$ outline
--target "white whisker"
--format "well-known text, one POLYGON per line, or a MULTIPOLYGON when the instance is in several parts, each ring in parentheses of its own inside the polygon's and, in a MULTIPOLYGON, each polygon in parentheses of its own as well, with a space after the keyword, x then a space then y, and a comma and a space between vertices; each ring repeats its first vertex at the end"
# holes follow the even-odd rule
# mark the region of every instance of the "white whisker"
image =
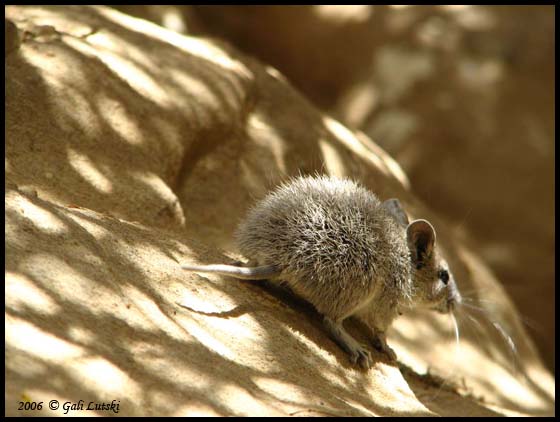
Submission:
MULTIPOLYGON (((518 358, 519 354, 515 343, 510 335, 506 331, 501 324, 491 318, 490 317, 488 311, 484 308, 463 302, 462 305, 465 306, 465 310, 471 309, 486 320, 499 335, 501 340, 505 343, 510 359, 510 363, 511 367, 517 374, 521 373, 525 377, 527 376, 523 370, 521 370, 521 363, 518 358)), ((481 332, 485 332, 479 321, 472 315, 468 312, 464 314, 475 324, 479 327, 481 332)))
POLYGON ((458 359, 459 355, 460 348, 459 331, 457 320, 454 313, 453 312, 449 314, 451 315, 450 316, 454 326, 455 337, 456 341, 456 345, 455 356, 456 360, 458 359))

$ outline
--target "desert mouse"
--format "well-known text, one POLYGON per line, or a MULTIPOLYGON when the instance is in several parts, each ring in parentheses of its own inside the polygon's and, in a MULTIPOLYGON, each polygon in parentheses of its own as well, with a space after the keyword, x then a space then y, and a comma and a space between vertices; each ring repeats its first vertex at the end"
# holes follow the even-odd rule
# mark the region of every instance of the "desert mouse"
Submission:
POLYGON ((326 176, 307 176, 292 179, 280 186, 255 205, 238 227, 235 236, 240 252, 251 260, 247 266, 221 265, 192 266, 182 265, 185 270, 216 273, 242 279, 258 280, 267 279, 274 283, 285 284, 295 293, 312 304, 323 317, 326 329, 339 346, 349 354, 351 361, 366 368, 371 366, 371 357, 367 347, 357 342, 343 327, 343 321, 350 316, 358 316, 371 330, 372 345, 396 360, 395 352, 386 344, 385 332, 396 316, 413 307, 425 307, 445 313, 451 312, 461 301, 461 296, 446 262, 437 251, 435 229, 428 221, 420 219, 410 222, 398 200, 392 199, 382 202, 372 193, 354 181, 326 176))

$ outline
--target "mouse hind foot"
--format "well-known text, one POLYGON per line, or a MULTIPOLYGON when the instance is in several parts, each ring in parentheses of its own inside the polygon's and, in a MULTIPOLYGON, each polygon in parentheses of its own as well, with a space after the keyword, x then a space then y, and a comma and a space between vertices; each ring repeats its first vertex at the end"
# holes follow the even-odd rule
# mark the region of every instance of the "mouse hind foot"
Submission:
POLYGON ((351 362, 354 364, 359 364, 362 368, 367 369, 372 366, 372 360, 370 352, 366 346, 356 341, 345 329, 342 324, 342 320, 336 321, 325 316, 323 321, 326 328, 331 337, 343 350, 349 354, 351 362))

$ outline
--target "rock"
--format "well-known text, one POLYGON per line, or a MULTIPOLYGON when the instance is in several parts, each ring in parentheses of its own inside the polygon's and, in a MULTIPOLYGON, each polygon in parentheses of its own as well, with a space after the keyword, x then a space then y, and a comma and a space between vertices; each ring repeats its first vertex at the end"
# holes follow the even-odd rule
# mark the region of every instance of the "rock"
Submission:
POLYGON ((5 18, 5 56, 19 48, 21 42, 19 36, 18 30, 16 25, 11 21, 5 18))
MULTIPOLYGON (((448 226, 410 191, 407 178, 395 161, 363 134, 355 133, 316 109, 274 70, 220 42, 183 36, 104 6, 6 7, 7 17, 54 28, 58 37, 23 43, 18 54, 6 57, 6 190, 5 339, 6 361, 6 415, 22 415, 17 405, 27 406, 26 415, 114 415, 134 416, 171 415, 313 415, 362 416, 554 414, 554 379, 543 366, 517 312, 497 279, 466 241, 456 240, 448 226), (483 323, 462 329, 460 354, 449 340, 448 320, 430 312, 401 316, 388 338, 400 357, 398 367, 374 352, 375 366, 367 372, 352 368, 345 354, 326 336, 315 312, 291 297, 256 284, 182 272, 181 262, 218 262, 240 258, 230 243, 233 229, 253 202, 287 177, 300 173, 320 171, 357 179, 384 198, 397 196, 415 214, 434 222, 461 289, 496 299, 487 312, 505 329, 517 346, 517 373, 500 333, 483 323), (18 185, 40 192, 38 197, 17 191, 18 185)), ((364 332, 358 323, 350 323, 349 331, 365 341, 364 332)))

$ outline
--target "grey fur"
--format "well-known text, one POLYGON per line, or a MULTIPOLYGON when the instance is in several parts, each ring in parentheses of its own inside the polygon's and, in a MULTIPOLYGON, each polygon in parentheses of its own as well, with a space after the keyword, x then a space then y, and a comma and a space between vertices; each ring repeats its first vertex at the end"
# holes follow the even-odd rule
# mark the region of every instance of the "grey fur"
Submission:
MULTIPOLYGON (((366 346, 358 343, 345 330, 342 323, 347 317, 354 315, 363 320, 372 330, 372 343, 394 360, 397 356, 385 341, 385 332, 396 316, 406 309, 418 305, 448 313, 460 299, 460 295, 450 272, 447 286, 438 278, 442 270, 449 271, 435 246, 435 230, 426 220, 417 220, 410 223, 398 200, 391 200, 381 203, 375 195, 352 181, 325 176, 295 178, 283 184, 254 206, 237 229, 235 237, 241 253, 252 260, 252 264, 261 267, 273 267, 280 272, 274 274, 273 281, 284 282, 298 295, 311 303, 324 317, 325 326, 333 339, 349 354, 352 361, 366 367, 371 366, 371 357, 366 346)), ((182 268, 222 273, 216 266, 182 268)), ((242 279, 236 269, 228 274, 242 279)), ((251 267, 249 273, 256 271, 251 267)))
POLYGON ((405 212, 399 200, 395 198, 385 200, 382 205, 402 227, 407 227, 409 223, 408 217, 405 212))

